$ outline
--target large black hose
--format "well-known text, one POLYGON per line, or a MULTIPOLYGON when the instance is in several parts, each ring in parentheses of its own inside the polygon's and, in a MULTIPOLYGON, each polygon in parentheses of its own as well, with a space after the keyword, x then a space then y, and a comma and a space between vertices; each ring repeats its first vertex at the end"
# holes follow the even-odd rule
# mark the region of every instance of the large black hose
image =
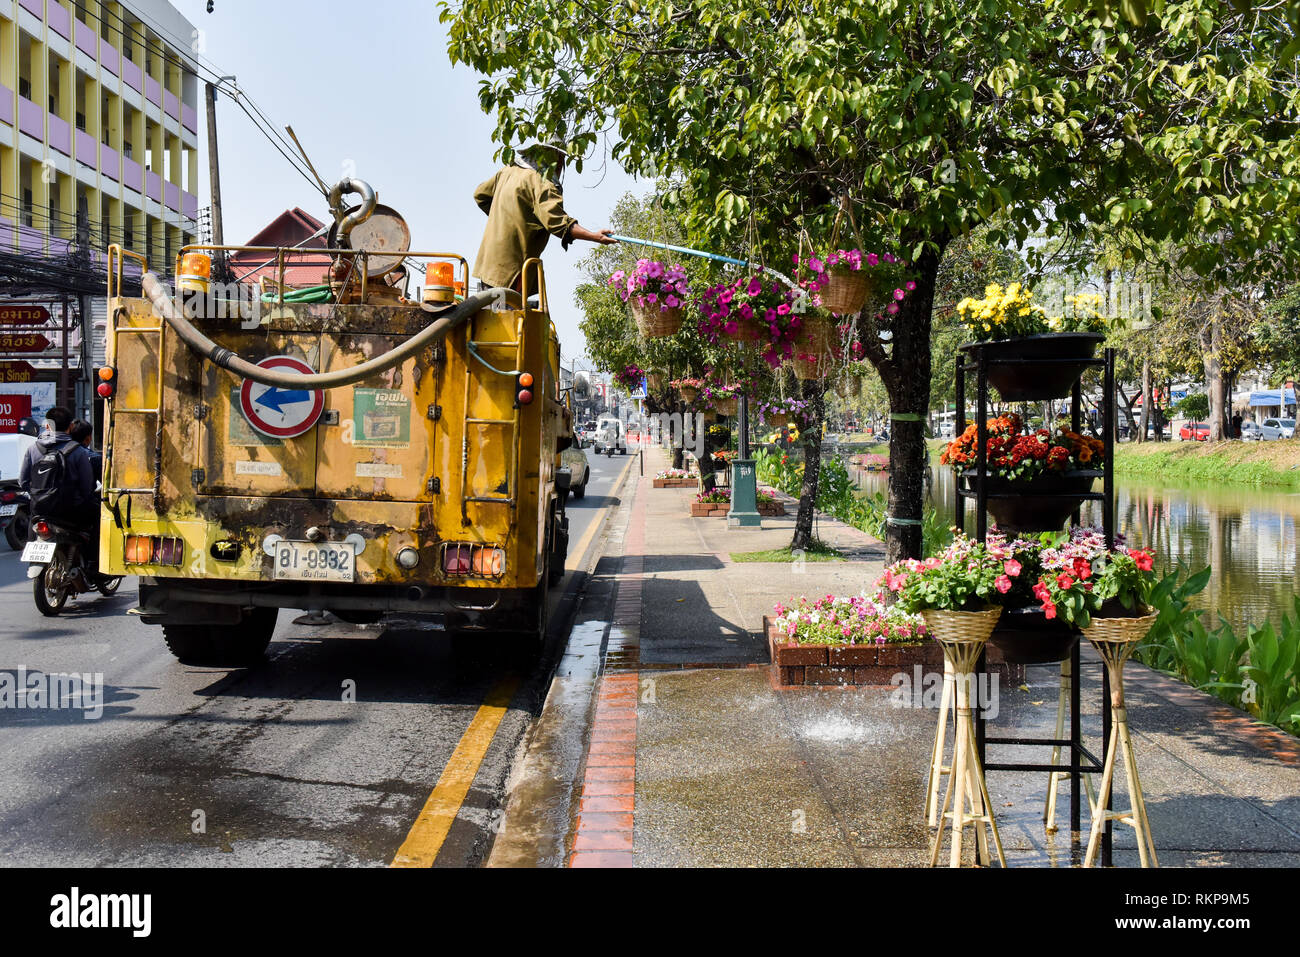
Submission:
POLYGON ((240 377, 265 385, 287 389, 329 389, 349 385, 391 368, 440 340, 466 320, 481 310, 501 301, 519 300, 519 294, 511 289, 494 288, 470 296, 460 303, 433 314, 437 316, 433 323, 389 352, 351 368, 323 373, 305 374, 269 369, 255 365, 209 339, 180 314, 166 288, 152 272, 146 272, 142 279, 142 290, 157 312, 189 347, 202 357, 240 377))

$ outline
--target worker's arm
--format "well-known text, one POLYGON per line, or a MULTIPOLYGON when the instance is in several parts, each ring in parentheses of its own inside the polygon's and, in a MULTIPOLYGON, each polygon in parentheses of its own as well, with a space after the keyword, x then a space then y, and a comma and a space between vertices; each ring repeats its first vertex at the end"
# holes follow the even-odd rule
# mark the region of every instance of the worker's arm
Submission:
POLYGON ((25 492, 30 492, 30 486, 31 454, 32 446, 24 454, 21 466, 19 479, 20 483, 20 488, 25 492))
POLYGON ((575 222, 572 226, 569 235, 569 241, 579 240, 602 244, 617 244, 619 240, 612 238, 612 229, 606 229, 598 231, 589 230, 575 222))
POLYGON ((474 198, 476 204, 486 215, 490 210, 495 191, 497 180, 500 174, 498 172, 489 179, 478 186, 475 191, 474 198))

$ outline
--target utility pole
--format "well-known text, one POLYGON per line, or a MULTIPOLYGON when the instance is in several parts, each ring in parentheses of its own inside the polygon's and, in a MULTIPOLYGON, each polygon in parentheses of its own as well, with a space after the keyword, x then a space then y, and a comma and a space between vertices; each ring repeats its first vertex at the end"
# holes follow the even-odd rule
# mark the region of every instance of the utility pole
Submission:
POLYGON ((209 165, 211 192, 212 224, 212 243, 217 246, 224 245, 224 240, 217 137, 216 108, 217 89, 210 81, 206 86, 206 95, 209 165))

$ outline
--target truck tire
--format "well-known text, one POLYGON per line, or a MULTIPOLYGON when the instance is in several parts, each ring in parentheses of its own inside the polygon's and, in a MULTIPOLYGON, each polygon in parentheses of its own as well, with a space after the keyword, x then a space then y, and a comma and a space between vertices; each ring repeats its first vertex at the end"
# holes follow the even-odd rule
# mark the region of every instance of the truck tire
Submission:
POLYGON ((250 667, 262 660, 275 628, 278 616, 278 608, 256 608, 245 614, 244 619, 236 625, 184 624, 163 625, 164 639, 170 651, 182 664, 213 667, 250 667))

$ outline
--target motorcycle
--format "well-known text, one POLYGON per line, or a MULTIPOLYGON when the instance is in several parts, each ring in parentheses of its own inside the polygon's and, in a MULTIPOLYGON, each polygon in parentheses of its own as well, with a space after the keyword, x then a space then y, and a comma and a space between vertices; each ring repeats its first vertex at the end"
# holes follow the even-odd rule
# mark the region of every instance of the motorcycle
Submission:
POLYGON ((29 564, 28 577, 32 579, 35 604, 43 616, 54 617, 59 615, 68 599, 94 590, 106 598, 115 594, 122 583, 122 577, 99 575, 85 559, 92 546, 92 535, 88 532, 50 519, 38 518, 31 523, 31 537, 20 559, 29 564))
POLYGON ((29 535, 29 496, 19 488, 16 482, 0 484, 0 525, 3 529, 6 542, 12 550, 20 550, 24 547, 29 535))

